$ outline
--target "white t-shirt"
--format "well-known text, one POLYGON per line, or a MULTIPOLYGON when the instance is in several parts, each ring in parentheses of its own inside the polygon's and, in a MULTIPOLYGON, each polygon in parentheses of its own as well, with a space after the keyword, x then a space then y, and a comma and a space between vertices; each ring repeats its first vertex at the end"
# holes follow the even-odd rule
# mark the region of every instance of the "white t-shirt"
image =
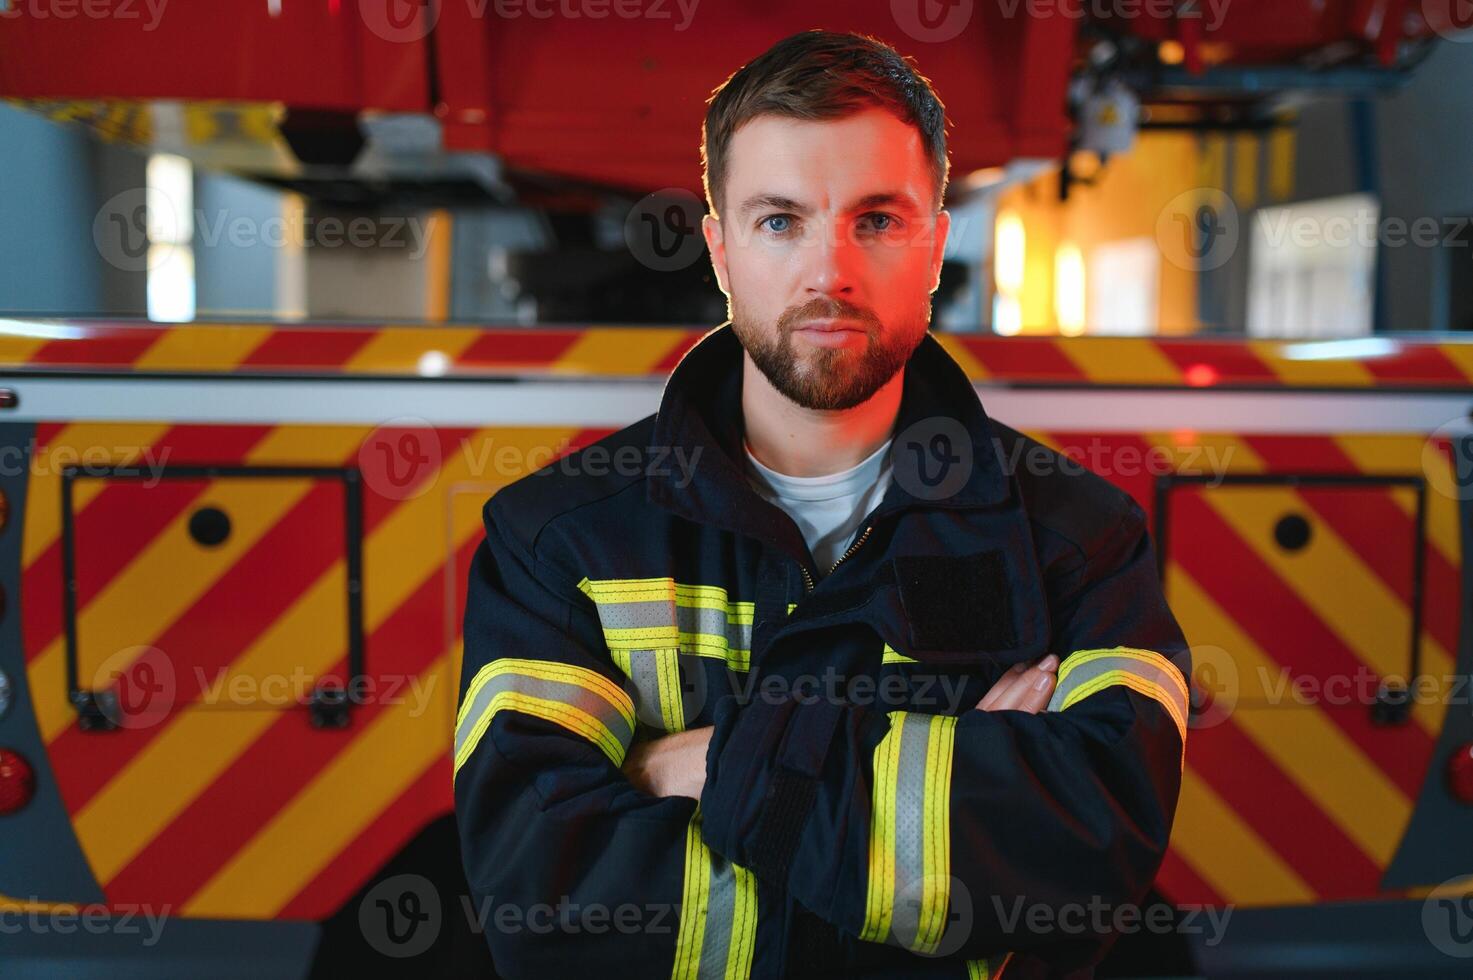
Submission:
POLYGON ((891 479, 890 447, 892 440, 888 439, 875 452, 852 468, 837 473, 815 477, 794 477, 777 472, 758 462, 744 442, 749 480, 760 495, 788 513, 800 530, 817 564, 819 577, 825 575, 853 541, 860 529, 860 522, 883 498, 891 479))

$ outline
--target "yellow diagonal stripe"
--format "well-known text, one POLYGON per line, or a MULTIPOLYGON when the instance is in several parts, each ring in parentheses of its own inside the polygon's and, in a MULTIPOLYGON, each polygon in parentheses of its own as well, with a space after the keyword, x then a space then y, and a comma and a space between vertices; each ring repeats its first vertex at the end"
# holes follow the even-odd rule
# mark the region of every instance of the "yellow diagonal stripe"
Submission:
MULTIPOLYGON (((137 424, 133 425, 76 423, 68 425, 57 432, 32 460, 27 492, 24 532, 22 544, 22 568, 27 567, 59 538, 61 532, 60 467, 67 463, 79 463, 78 454, 90 449, 96 454, 106 452, 110 463, 147 465, 141 454, 170 428, 164 424, 137 424), (114 453, 122 449, 122 457, 114 453)), ((73 514, 79 514, 104 487, 104 481, 88 479, 73 484, 73 514)))
MULTIPOLYGON (((201 499, 221 506, 232 519, 232 533, 222 544, 205 550, 188 538, 187 526, 192 508, 180 513, 141 553, 78 612, 79 670, 83 686, 90 686, 89 663, 94 666, 120 648, 147 641, 115 642, 112 638, 158 636, 223 576, 240 556, 277 522, 312 487, 309 481, 295 480, 291 491, 264 495, 255 480, 226 480, 209 482, 201 499)), ((246 457, 247 464, 284 464, 331 459, 339 463, 361 438, 361 430, 349 428, 282 428, 271 431, 246 457)), ((65 697, 65 639, 59 635, 27 666, 42 738, 49 743, 74 723, 76 713, 65 697)))
POLYGON ((196 371, 207 372, 226 371, 237 366, 274 332, 272 326, 205 324, 197 323, 169 328, 135 363, 135 369, 142 371, 196 371))
POLYGON ((1184 772, 1170 845, 1182 859, 1228 903, 1243 906, 1287 905, 1309 904, 1317 900, 1313 889, 1188 765, 1184 772))
MULTIPOLYGON (((1202 493, 1202 499, 1232 528, 1237 537, 1277 574, 1343 644, 1378 674, 1406 678, 1410 665, 1407 643, 1411 622, 1408 608, 1325 521, 1316 519, 1314 510, 1299 492, 1278 486, 1217 488, 1202 493), (1289 512, 1309 515, 1314 529, 1308 544, 1296 552, 1285 552, 1273 542, 1274 523, 1289 512)), ((1434 680, 1451 676, 1453 657, 1424 630, 1422 638, 1422 670, 1434 680)), ((1441 697, 1416 699, 1412 714, 1415 722, 1436 737, 1447 708, 1441 697)), ((1266 467, 1244 442, 1235 445, 1230 468, 1237 473, 1262 472, 1266 467)), ((1149 433, 1146 438, 1158 445, 1169 445, 1162 433, 1149 433)))
POLYGON ((579 338, 564 351, 549 368, 554 374, 585 374, 641 376, 651 374, 669 353, 686 338, 688 331, 677 328, 640 328, 596 329, 581 332, 579 338))
POLYGON ((1175 385, 1181 382, 1182 372, 1163 352, 1155 340, 1146 338, 1072 338, 1054 344, 1090 381, 1098 383, 1175 385))
POLYGON ((419 676, 438 680, 428 712, 415 714, 420 707, 411 697, 385 707, 315 778, 284 807, 182 907, 185 917, 271 919, 436 760, 448 757, 452 687, 448 680, 451 655, 443 654, 419 676))
MULTIPOLYGON (((278 717, 273 711, 186 711, 143 750, 73 820, 99 880, 106 882, 183 809, 223 773, 278 717), (209 753, 203 761, 194 742, 208 738, 209 753)), ((371 635, 446 558, 482 529, 478 520, 464 509, 454 509, 457 519, 446 534, 435 531, 444 519, 443 495, 473 481, 474 454, 459 451, 447 454, 437 478, 438 489, 404 501, 370 533, 364 547, 364 567, 373 570, 364 587, 364 630, 371 635)), ((256 676, 263 664, 289 663, 315 676, 331 666, 345 651, 322 644, 304 647, 296 638, 313 624, 341 620, 345 572, 341 560, 319 578, 281 618, 232 664, 223 684, 239 674, 256 676)), ((528 459, 574 434, 567 429, 501 429, 476 432, 466 442, 473 447, 494 434, 498 445, 515 447, 528 459)), ((449 720, 439 735, 441 751, 449 752, 449 720)))
POLYGON ((29 336, 0 330, 0 364, 7 366, 24 366, 36 352, 50 342, 49 338, 29 336))
POLYGON ((957 335, 946 333, 933 333, 932 335, 963 370, 968 378, 974 382, 981 381, 990 377, 990 373, 979 359, 975 357, 957 335))
MULTIPOLYGON (((1380 867, 1387 867, 1411 817, 1412 801, 1361 749, 1355 741, 1331 721, 1323 708, 1293 702, 1268 704, 1239 701, 1230 720, 1352 840, 1380 867)), ((1212 644, 1230 653, 1240 689, 1269 690, 1282 679, 1281 670, 1181 566, 1171 563, 1167 576, 1167 596, 1185 631, 1195 642, 1212 644)), ((1293 690, 1292 679, 1283 689, 1287 698, 1293 690)))
POLYGON ((345 364, 344 371, 351 373, 414 374, 425 368, 433 368, 437 363, 425 361, 424 357, 432 352, 444 355, 449 363, 479 337, 479 331, 468 328, 387 327, 376 331, 374 337, 345 364))
MULTIPOLYGON (((1418 475, 1422 473, 1424 436, 1413 434, 1361 434, 1337 436, 1333 441, 1353 462, 1360 471, 1373 474, 1418 475)), ((1426 533, 1428 546, 1436 551, 1453 567, 1459 567, 1461 560, 1461 534, 1458 501, 1429 486, 1427 494, 1427 518, 1426 533)), ((1414 500, 1407 495, 1395 494, 1392 500, 1410 517, 1415 517, 1414 500)))

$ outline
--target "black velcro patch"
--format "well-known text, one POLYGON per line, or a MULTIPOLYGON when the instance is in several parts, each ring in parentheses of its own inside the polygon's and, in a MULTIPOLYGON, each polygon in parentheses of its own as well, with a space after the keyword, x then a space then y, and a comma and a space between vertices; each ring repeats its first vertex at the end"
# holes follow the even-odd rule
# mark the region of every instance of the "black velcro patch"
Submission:
POLYGON ((1011 598, 1002 551, 995 550, 964 556, 906 556, 893 559, 901 598, 909 622, 912 644, 919 650, 1006 650, 1017 646, 1011 598))
POLYGON ((816 798, 816 780, 779 767, 771 778, 766 803, 754 829, 755 846, 750 857, 751 868, 759 877, 772 882, 785 883, 793 855, 799 843, 800 837, 816 798))

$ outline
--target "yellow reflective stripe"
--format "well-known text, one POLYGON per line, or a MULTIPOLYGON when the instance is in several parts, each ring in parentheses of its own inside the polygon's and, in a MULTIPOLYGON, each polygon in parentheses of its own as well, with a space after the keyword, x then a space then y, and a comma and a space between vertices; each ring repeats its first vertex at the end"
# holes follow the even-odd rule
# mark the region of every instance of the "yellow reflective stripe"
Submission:
POLYGON ((727 590, 724 586, 678 583, 670 577, 591 580, 585 576, 578 584, 578 588, 593 599, 614 602, 644 602, 668 600, 673 596, 680 604, 695 608, 712 608, 745 613, 749 622, 755 606, 752 602, 729 602, 727 590))
POLYGON ((1064 660, 1058 671, 1054 698, 1048 710, 1065 710, 1087 697, 1111 686, 1126 686, 1159 702, 1176 724, 1184 748, 1187 734, 1187 714, 1190 703, 1189 689, 1181 671, 1167 658, 1154 651, 1122 647, 1106 649, 1077 651, 1064 660), (1109 665, 1095 676, 1074 676, 1091 665, 1109 665), (1131 663, 1140 664, 1142 669, 1134 670, 1129 667, 1131 663))
POLYGON ((758 917, 756 877, 747 869, 732 865, 736 880, 736 904, 734 910, 725 976, 725 980, 744 980, 750 976, 755 949, 756 930, 758 917))
POLYGON ((498 711, 513 710, 549 721, 593 742, 617 766, 622 764, 635 727, 633 702, 626 693, 597 671, 566 664, 504 657, 483 666, 475 676, 457 712, 453 775, 468 761, 498 711))
POLYGON ((1058 670, 1056 683, 1060 684, 1078 667, 1100 659, 1119 658, 1134 660, 1160 669, 1170 677, 1181 696, 1189 699, 1189 691, 1179 669, 1168 659, 1159 653, 1150 650, 1124 647, 1076 651, 1067 657, 1058 670))
POLYGON ((703 842, 700 832, 701 812, 697 809, 687 827, 681 909, 671 980, 746 980, 750 975, 754 953, 758 913, 756 880, 750 871, 715 855, 703 842))
POLYGON ((897 651, 888 644, 884 644, 882 651, 882 663, 914 663, 918 662, 916 659, 905 655, 897 651))
POLYGON ((1001 980, 1007 965, 1013 954, 1009 952, 999 957, 992 957, 967 961, 968 976, 969 980, 1001 980), (997 961, 995 969, 992 964, 997 961))
POLYGON ((635 721, 633 700, 615 683, 603 675, 591 669, 556 662, 513 658, 500 658, 487 664, 480 669, 468 689, 457 715, 457 728, 462 724, 476 693, 494 678, 506 673, 515 673, 534 678, 557 682, 575 684, 603 697, 619 712, 632 727, 635 721))
POLYGON ((881 942, 889 935, 893 908, 896 823, 895 805, 899 777, 900 737, 904 712, 890 713, 891 727, 875 750, 873 765, 873 783, 866 909, 860 937, 864 941, 881 942))
POLYGON ((584 576, 576 586, 594 601, 605 624, 620 619, 619 607, 641 605, 654 606, 632 615, 655 616, 655 621, 636 626, 603 626, 604 639, 611 651, 635 651, 677 647, 680 653, 721 660, 733 671, 750 670, 750 649, 732 644, 730 633, 683 629, 676 610, 709 610, 724 615, 726 627, 752 627, 755 616, 755 602, 729 600, 727 590, 723 586, 679 583, 668 577, 657 578, 592 580, 584 576))
POLYGON ((686 835, 685 864, 681 910, 672 980, 697 980, 706 921, 705 913, 709 889, 709 850, 700 838, 698 812, 688 826, 686 835))
POLYGON ((678 651, 674 649, 654 651, 660 710, 666 732, 672 733, 685 731, 684 709, 678 663, 678 651))
POLYGON ((899 711, 889 714, 891 727, 876 749, 873 764, 872 806, 865 914, 860 937, 865 941, 890 943, 922 953, 935 953, 946 924, 950 893, 950 786, 953 769, 956 717, 899 711))
POLYGON ((1170 692, 1158 684, 1123 669, 1109 671, 1072 689, 1063 701, 1060 710, 1065 710, 1081 700, 1110 686, 1122 685, 1130 688, 1159 702, 1170 716, 1178 729, 1181 740, 1185 743, 1187 727, 1186 719, 1181 713, 1179 705, 1170 692))
POLYGON ((750 650, 730 647, 724 637, 713 637, 708 634, 694 634, 681 632, 679 636, 680 653, 711 659, 723 661, 730 669, 745 672, 750 669, 750 650))
POLYGON ((597 719, 578 709, 559 702, 511 691, 503 691, 496 694, 476 723, 461 752, 457 753, 455 764, 456 773, 472 753, 496 712, 503 710, 513 710, 559 724, 566 729, 591 741, 606 754, 616 766, 622 765, 626 747, 597 719))

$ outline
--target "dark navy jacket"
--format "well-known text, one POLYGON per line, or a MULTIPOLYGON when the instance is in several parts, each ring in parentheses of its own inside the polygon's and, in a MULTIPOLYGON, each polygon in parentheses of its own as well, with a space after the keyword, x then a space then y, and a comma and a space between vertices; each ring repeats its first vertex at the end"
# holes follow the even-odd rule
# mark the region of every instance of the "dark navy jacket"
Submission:
POLYGON ((455 802, 467 876, 499 971, 506 977, 713 977, 843 975, 1022 978, 1091 970, 1112 939, 1094 925, 1145 896, 1167 848, 1182 772, 1190 663, 1183 636, 1164 600, 1141 507, 1115 486, 988 417, 964 372, 929 333, 908 362, 892 451, 894 482, 836 566, 817 569, 794 521, 751 489, 742 471, 741 346, 728 324, 709 332, 674 369, 657 413, 498 491, 484 507, 486 535, 470 568, 455 756, 455 802), (652 797, 634 788, 619 769, 633 740, 714 724, 702 800, 652 797), (1057 688, 1045 713, 976 710, 976 704, 1006 668, 1054 652, 1061 658, 1057 688))

